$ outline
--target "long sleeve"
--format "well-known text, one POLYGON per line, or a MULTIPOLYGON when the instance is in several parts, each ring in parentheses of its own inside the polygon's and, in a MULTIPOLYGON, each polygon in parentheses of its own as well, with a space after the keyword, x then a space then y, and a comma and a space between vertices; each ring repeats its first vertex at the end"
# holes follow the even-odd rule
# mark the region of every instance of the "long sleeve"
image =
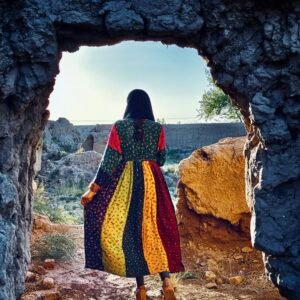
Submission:
POLYGON ((164 129, 163 125, 161 125, 160 134, 158 142, 158 146, 156 158, 157 162, 160 165, 158 166, 163 166, 166 160, 166 143, 164 129))
POLYGON ((115 169, 120 161, 121 160, 122 152, 119 136, 117 131, 116 124, 113 124, 109 136, 105 149, 96 174, 92 182, 94 182, 100 186, 103 186, 109 181, 112 174, 115 169))

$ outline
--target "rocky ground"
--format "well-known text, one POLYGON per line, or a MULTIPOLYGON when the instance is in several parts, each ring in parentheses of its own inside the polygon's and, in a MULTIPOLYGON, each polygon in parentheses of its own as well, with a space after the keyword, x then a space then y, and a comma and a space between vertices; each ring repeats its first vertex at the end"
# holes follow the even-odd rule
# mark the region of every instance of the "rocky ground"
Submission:
MULTIPOLYGON (((264 276, 260 253, 252 249, 248 242, 238 242, 228 247, 206 241, 202 243, 195 243, 190 241, 187 236, 182 236, 181 242, 182 246, 183 261, 187 271, 183 273, 172 274, 172 279, 175 285, 178 298, 182 300, 217 299, 282 299, 277 290, 264 276)), ((83 225, 59 225, 50 223, 46 218, 35 216, 35 222, 32 241, 42 233, 55 231, 62 232, 68 231, 73 237, 77 245, 76 254, 71 262, 49 261, 32 261, 27 277, 26 290, 21 300, 45 299, 50 300, 60 299, 77 300, 134 299, 135 280, 131 278, 125 278, 96 270, 84 268, 83 225)), ((149 300, 156 300, 161 299, 161 285, 159 275, 145 276, 145 283, 148 290, 149 300)))

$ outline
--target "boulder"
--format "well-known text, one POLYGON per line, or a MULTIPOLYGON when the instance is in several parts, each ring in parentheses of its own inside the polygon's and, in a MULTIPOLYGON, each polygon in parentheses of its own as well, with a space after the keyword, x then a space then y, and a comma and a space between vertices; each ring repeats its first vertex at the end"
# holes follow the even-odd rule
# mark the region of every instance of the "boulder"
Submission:
POLYGON ((46 126, 45 130, 43 134, 43 147, 45 151, 49 152, 53 151, 62 150, 68 152, 72 152, 77 150, 79 145, 82 140, 80 133, 76 128, 70 121, 65 118, 58 118, 58 120, 54 121, 49 120, 46 126))
POLYGON ((95 151, 88 151, 84 152, 78 152, 69 154, 57 161, 51 166, 51 170, 48 171, 49 175, 46 184, 49 186, 65 186, 77 184, 82 185, 86 185, 95 175, 102 157, 102 155, 95 151))
POLYGON ((179 165, 179 170, 180 182, 183 188, 188 207, 201 215, 209 215, 229 221, 232 224, 237 224, 243 217, 243 215, 249 213, 249 207, 247 206, 245 188, 245 161, 243 153, 243 148, 246 140, 245 136, 244 137, 228 138, 221 139, 218 143, 203 147, 195 151, 187 158, 181 161, 179 165))

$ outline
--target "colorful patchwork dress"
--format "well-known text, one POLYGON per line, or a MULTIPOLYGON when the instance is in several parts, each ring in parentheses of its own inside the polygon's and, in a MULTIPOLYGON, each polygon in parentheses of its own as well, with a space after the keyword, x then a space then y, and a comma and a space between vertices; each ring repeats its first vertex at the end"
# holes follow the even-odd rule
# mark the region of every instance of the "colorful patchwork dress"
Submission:
POLYGON ((116 121, 112 126, 104 153, 93 181, 102 187, 96 194, 92 200, 84 206, 84 224, 85 268, 97 269, 121 276, 130 277, 153 274, 163 271, 176 272, 185 271, 181 258, 180 239, 176 221, 175 210, 164 178, 160 167, 164 164, 166 156, 166 146, 163 126, 159 123, 146 119, 141 119, 142 140, 136 140, 134 125, 136 120, 129 118, 116 121))

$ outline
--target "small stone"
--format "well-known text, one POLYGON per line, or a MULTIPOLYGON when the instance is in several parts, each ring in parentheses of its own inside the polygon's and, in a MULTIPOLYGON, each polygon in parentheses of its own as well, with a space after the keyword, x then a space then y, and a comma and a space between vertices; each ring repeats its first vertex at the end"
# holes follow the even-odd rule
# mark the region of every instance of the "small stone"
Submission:
POLYGON ((31 293, 24 296, 22 296, 21 300, 35 300, 39 299, 46 300, 58 300, 62 299, 60 292, 58 291, 40 290, 42 291, 37 291, 31 292, 31 293))
POLYGON ((216 283, 219 284, 219 285, 224 283, 223 279, 221 277, 217 277, 219 278, 216 278, 216 283))
POLYGON ((28 271, 34 272, 35 265, 32 263, 31 262, 28 266, 28 271))
POLYGON ((193 241, 190 240, 189 243, 189 248, 194 249, 196 249, 196 247, 193 241))
POLYGON ((214 272, 210 271, 206 271, 205 273, 205 277, 206 281, 211 282, 215 282, 216 278, 216 274, 214 272))
POLYGON ((55 259, 45 259, 43 265, 44 268, 47 269, 54 269, 55 265, 55 259))
POLYGON ((204 286, 208 289, 217 289, 217 284, 212 282, 208 283, 204 286))
POLYGON ((25 281, 28 282, 32 282, 36 280, 36 274, 30 271, 28 271, 26 275, 26 277, 25 281))
POLYGON ((75 279, 71 281, 70 287, 75 290, 85 290, 89 288, 90 288, 91 282, 88 280, 87 279, 75 278, 75 279))
POLYGON ((241 255, 235 255, 234 258, 235 260, 239 260, 245 258, 241 255))
POLYGON ((30 269, 30 271, 36 273, 40 275, 43 275, 47 273, 47 272, 43 266, 39 265, 34 265, 36 266, 32 266, 30 269))
POLYGON ((23 296, 22 295, 21 300, 35 300, 38 298, 34 295, 28 294, 23 296))
POLYGON ((201 262, 200 265, 201 266, 206 266, 206 263, 205 262, 201 262))
POLYGON ((259 260, 253 260, 253 263, 259 263, 259 260))
POLYGON ((47 272, 43 266, 39 265, 35 270, 35 272, 41 275, 43 275, 47 273, 47 272))
POLYGON ((50 277, 46 277, 42 280, 42 284, 44 288, 49 289, 53 288, 54 286, 54 279, 50 277))
POLYGON ((244 247, 240 250, 244 253, 248 253, 253 252, 253 248, 247 247, 248 246, 244 247))
POLYGON ((224 283, 229 284, 229 278, 225 276, 221 276, 222 279, 224 283))
POLYGON ((243 276, 234 276, 229 278, 229 283, 233 285, 238 285, 242 283, 245 279, 243 276))

